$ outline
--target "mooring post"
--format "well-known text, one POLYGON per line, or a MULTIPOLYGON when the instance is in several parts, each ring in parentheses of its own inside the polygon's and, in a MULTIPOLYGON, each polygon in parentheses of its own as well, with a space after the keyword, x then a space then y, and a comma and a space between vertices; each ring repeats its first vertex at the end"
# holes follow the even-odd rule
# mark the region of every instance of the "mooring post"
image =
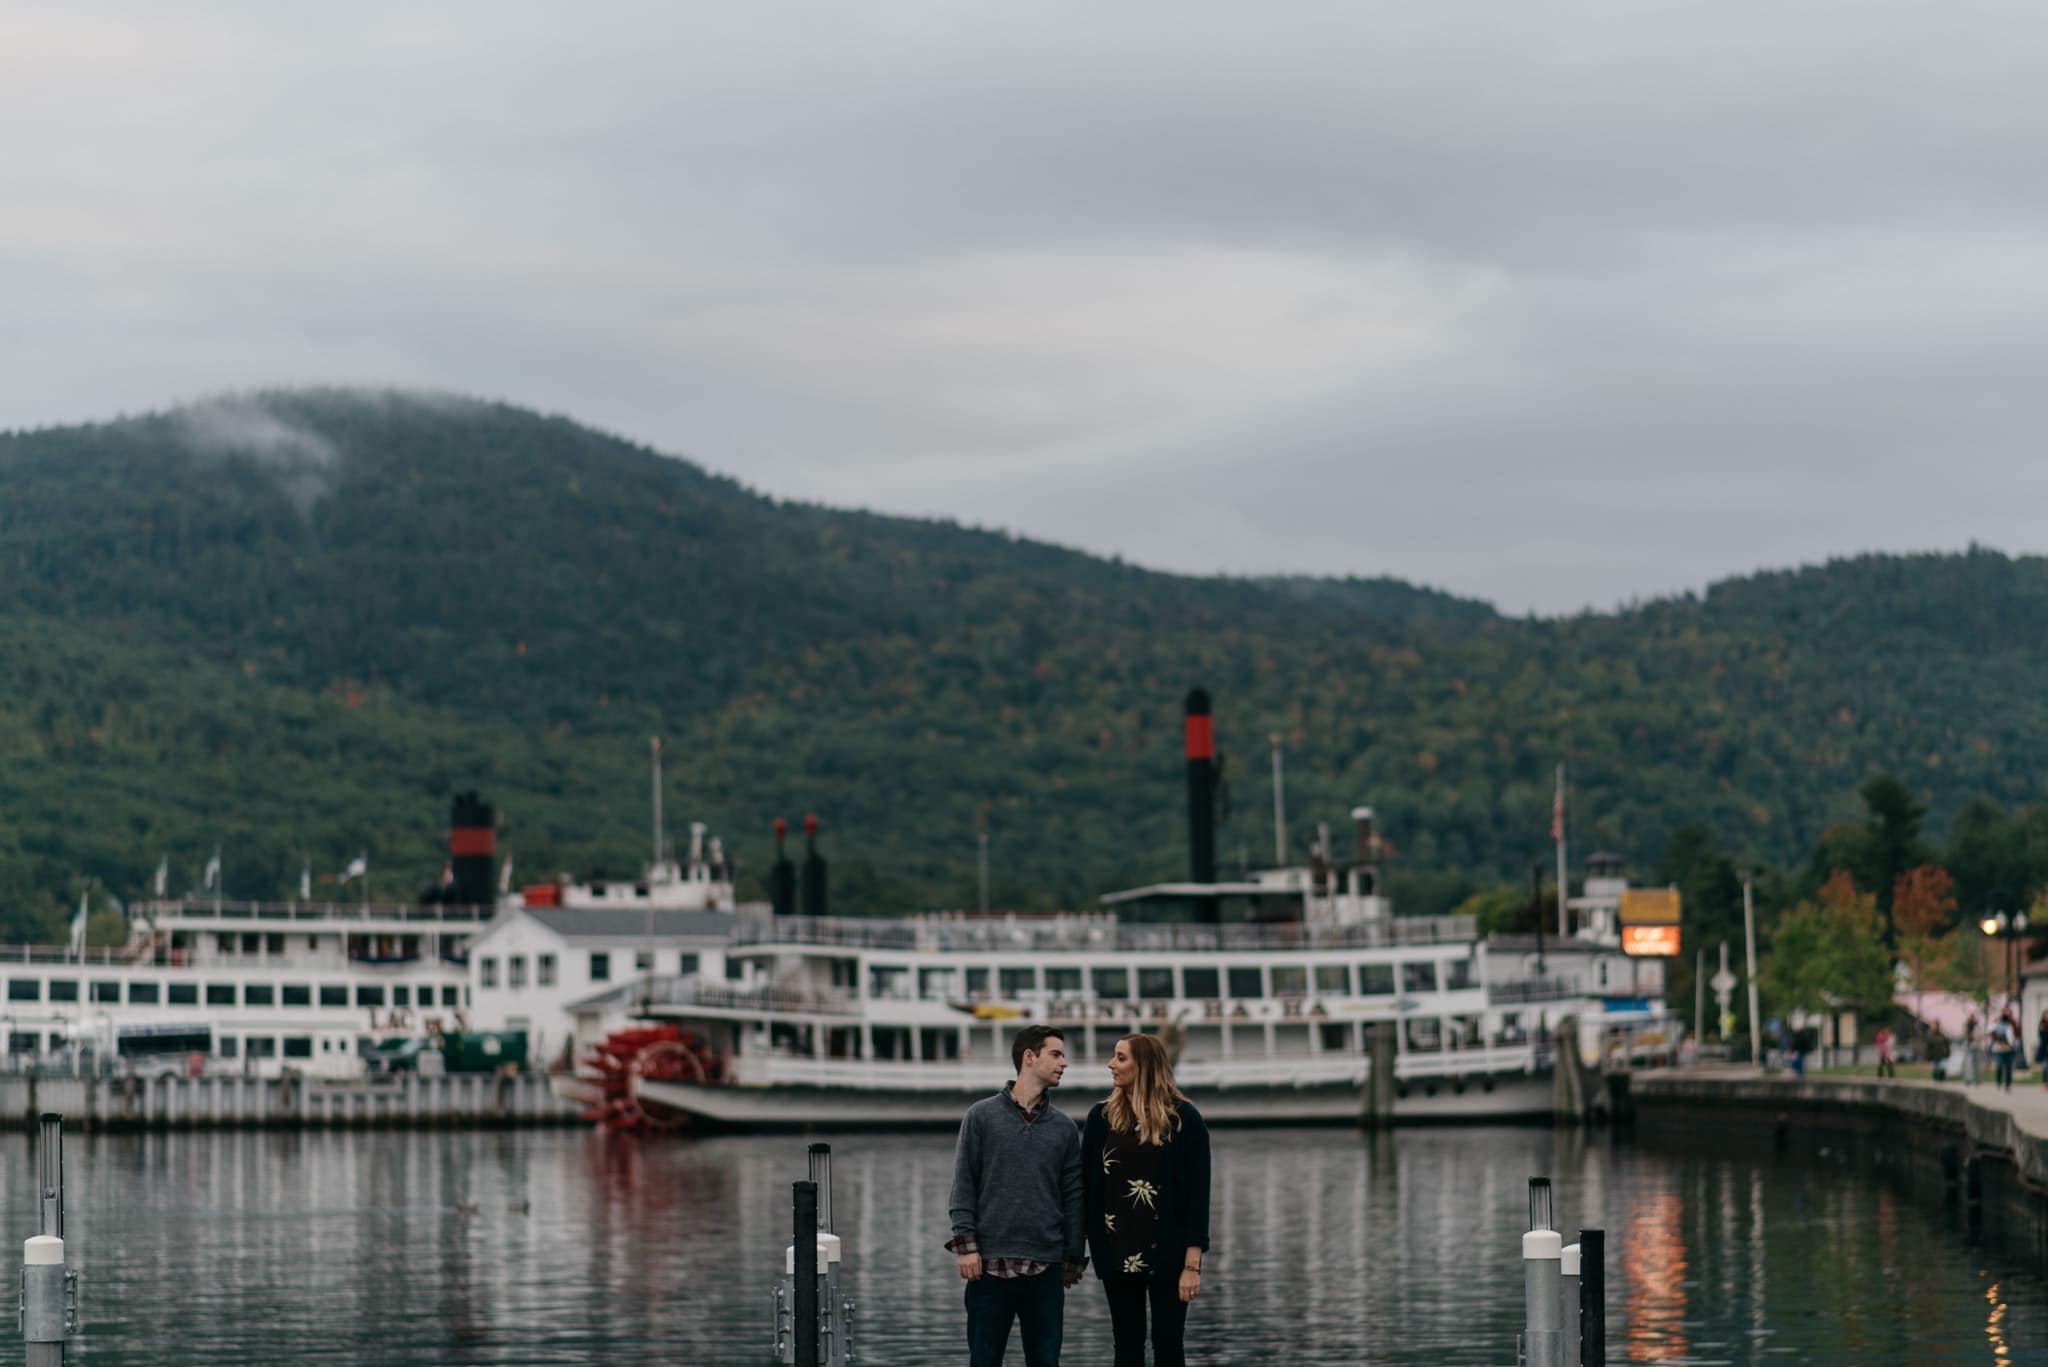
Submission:
POLYGON ((1580 1361, 1581 1367, 1605 1367, 1605 1317, 1604 1231, 1596 1228, 1580 1230, 1580 1361))
POLYGON ((793 1270, 792 1322, 793 1362, 796 1367, 820 1367, 818 1352, 819 1303, 818 1298, 818 1189, 816 1183, 807 1180, 794 1183, 792 1236, 793 1270))
POLYGON ((25 1343, 27 1367, 61 1367, 65 1356, 65 1341, 76 1325, 76 1276, 66 1266, 63 1232, 63 1124, 61 1114, 46 1113, 40 1116, 38 1135, 39 1196, 38 1209, 39 1234, 25 1241, 20 1299, 22 1331, 25 1343))
POLYGON ((1581 1367, 1580 1319, 1581 1315, 1581 1244, 1575 1243, 1563 1247, 1560 1263, 1562 1295, 1562 1324, 1564 1347, 1565 1367, 1581 1367))
POLYGON ((1525 1331, 1523 1337, 1523 1359, 1528 1367, 1564 1367, 1560 1273, 1562 1238, 1552 1227, 1550 1179, 1538 1177, 1529 1180, 1530 1227, 1522 1242, 1525 1271, 1525 1331))
POLYGON ((821 1142, 809 1146, 809 1178, 817 1187, 818 1199, 819 1229, 831 1233, 834 1227, 831 1170, 831 1145, 821 1142))

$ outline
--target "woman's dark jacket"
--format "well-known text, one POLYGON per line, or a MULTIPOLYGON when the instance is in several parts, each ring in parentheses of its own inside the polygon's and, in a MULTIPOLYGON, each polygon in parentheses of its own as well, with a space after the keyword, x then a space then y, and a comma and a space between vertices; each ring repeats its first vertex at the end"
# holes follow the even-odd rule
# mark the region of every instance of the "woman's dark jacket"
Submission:
MULTIPOLYGON (((1178 1280, 1188 1247, 1209 1248, 1211 1159, 1208 1131, 1196 1107, 1184 1100, 1176 1104, 1181 1124, 1170 1128, 1160 1157, 1161 1186, 1154 1235, 1162 1256, 1153 1272, 1156 1278, 1178 1280)), ((1084 1122, 1081 1138, 1085 1228, 1089 1254, 1099 1278, 1108 1276, 1113 1267, 1101 1220, 1104 1208, 1102 1158, 1109 1131, 1103 1102, 1095 1104, 1084 1122)))

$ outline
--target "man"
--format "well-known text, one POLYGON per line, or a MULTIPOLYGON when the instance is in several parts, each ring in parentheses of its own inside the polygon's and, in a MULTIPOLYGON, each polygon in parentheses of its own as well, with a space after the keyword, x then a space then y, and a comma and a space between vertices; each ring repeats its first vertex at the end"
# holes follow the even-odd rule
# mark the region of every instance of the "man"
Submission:
POLYGON ((1079 1133, 1074 1121, 1053 1106, 1047 1093, 1058 1085, 1069 1062, 1061 1031, 1041 1025, 1019 1030, 1011 1045, 1016 1077, 1000 1092, 969 1107, 960 1128, 950 1200, 952 1237, 945 1246, 954 1253, 965 1288, 970 1367, 1000 1367, 1014 1322, 1020 1326, 1026 1367, 1057 1367, 1063 1336, 1064 1291, 1078 1282, 1085 1267, 1079 1133))

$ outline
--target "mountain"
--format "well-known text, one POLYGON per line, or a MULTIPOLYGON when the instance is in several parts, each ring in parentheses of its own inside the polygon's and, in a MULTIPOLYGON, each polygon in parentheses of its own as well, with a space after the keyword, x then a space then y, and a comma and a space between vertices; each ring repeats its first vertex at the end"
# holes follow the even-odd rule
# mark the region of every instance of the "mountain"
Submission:
POLYGON ((972 901, 977 829, 990 830, 994 901, 1003 906, 1088 905, 1099 891, 1183 871, 1179 699, 1195 683, 1214 694, 1235 810, 1218 837, 1225 865, 1271 858, 1268 733, 1285 738, 1291 842, 1369 801, 1398 849, 1392 889, 1406 911, 1439 910, 1546 857, 1553 764, 1571 762, 1573 847, 1616 849, 1647 865, 1679 822, 1707 822, 1728 850, 1776 862, 1803 858, 1826 825, 1857 813, 1856 786, 1875 769, 1894 769, 1945 819, 1970 797, 2032 801, 2048 750, 2048 562, 1990 553, 1861 558, 1729 581, 1693 595, 1557 620, 1503 618, 1486 605, 1387 580, 1193 578, 1161 574, 996 532, 769 499, 696 466, 552 416, 442 395, 296 390, 229 398, 120 422, 0 434, 0 933, 50 921, 89 875, 125 898, 168 856, 183 888, 218 844, 232 895, 274 895, 367 849, 380 895, 407 892, 436 875, 448 794, 475 787, 498 805, 520 874, 636 868, 648 844, 646 738, 666 738, 668 812, 722 832, 759 886, 774 816, 822 815, 837 910, 885 914, 972 901))

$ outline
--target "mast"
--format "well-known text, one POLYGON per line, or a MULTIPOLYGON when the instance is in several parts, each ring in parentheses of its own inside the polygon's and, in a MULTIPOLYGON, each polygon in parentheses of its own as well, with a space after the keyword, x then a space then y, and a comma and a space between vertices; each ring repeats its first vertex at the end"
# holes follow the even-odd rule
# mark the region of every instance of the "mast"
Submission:
POLYGON ((663 861, 663 823, 661 765, 661 740, 659 736, 650 737, 652 779, 653 866, 658 867, 663 861))

